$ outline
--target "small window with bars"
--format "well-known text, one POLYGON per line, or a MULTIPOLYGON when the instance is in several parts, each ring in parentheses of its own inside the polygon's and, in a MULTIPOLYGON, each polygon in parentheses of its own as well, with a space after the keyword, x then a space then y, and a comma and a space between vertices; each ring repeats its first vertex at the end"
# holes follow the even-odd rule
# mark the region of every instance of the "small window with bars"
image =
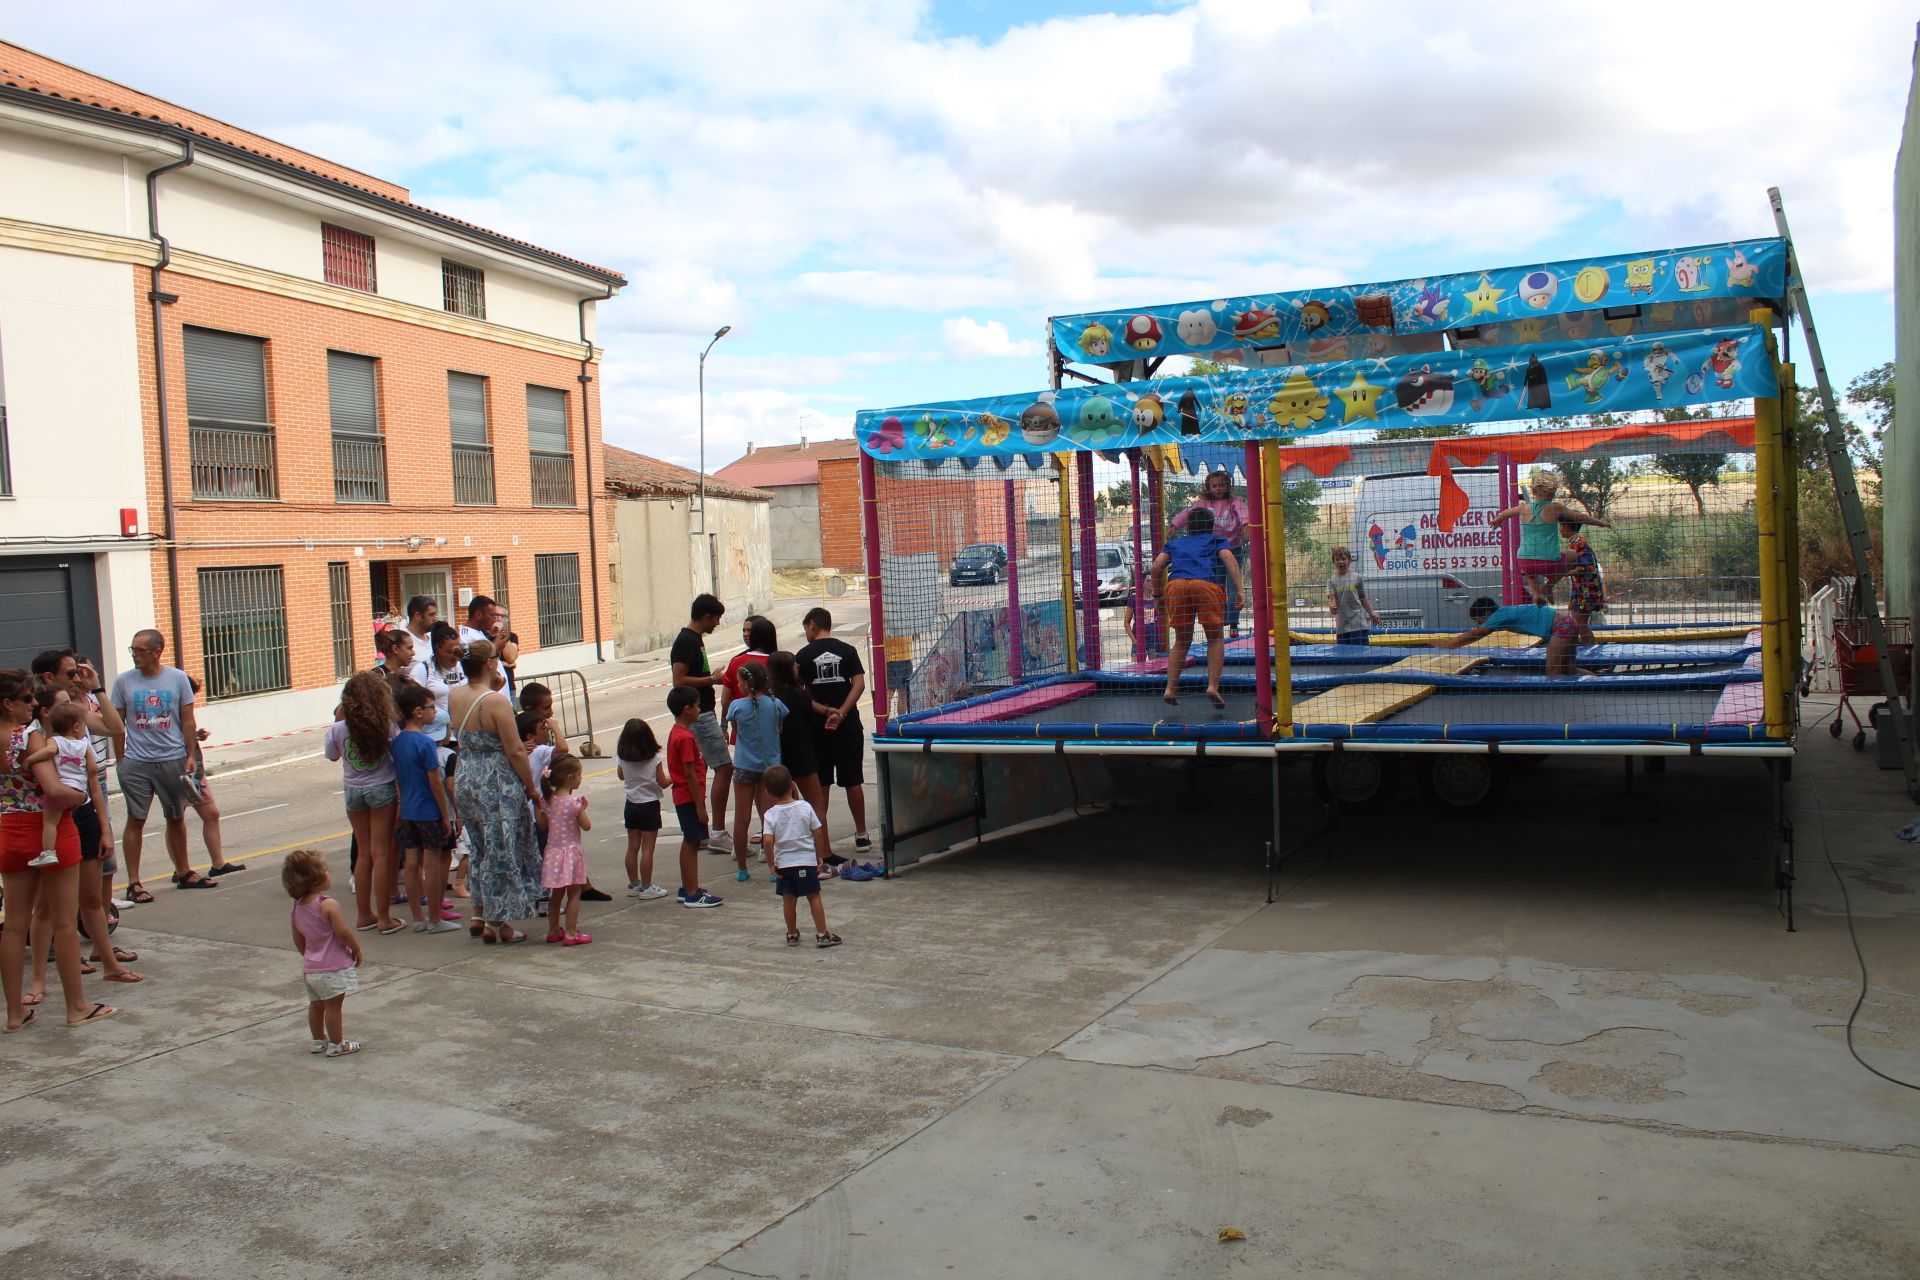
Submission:
POLYGON ((530 456, 531 504, 540 507, 571 507, 575 505, 573 459, 569 451, 567 393, 556 389, 530 385, 526 389, 530 456))
POLYGON ((503 611, 511 612, 508 556, 492 556, 491 561, 492 597, 503 611))
POLYGON ((536 585, 536 605, 539 639, 541 647, 580 642, 583 637, 579 558, 578 553, 535 555, 536 585))
POLYGON ((493 505, 495 501, 494 469, 487 409, 487 379, 477 375, 449 371, 448 386, 453 473, 453 500, 456 505, 493 505))
POLYGON ((212 700, 291 688, 291 680, 283 569, 278 565, 199 569, 198 578, 206 694, 212 700))
POLYGON ((372 236, 324 223, 321 228, 324 279, 327 283, 371 293, 376 292, 375 245, 372 236))
POLYGON ((335 679, 345 679, 355 672, 352 613, 350 599, 351 585, 349 564, 345 562, 328 562, 329 609, 335 673, 335 679))
POLYGON ((479 319, 485 319, 485 288, 484 273, 478 268, 443 260, 442 266, 443 282, 443 310, 479 319))

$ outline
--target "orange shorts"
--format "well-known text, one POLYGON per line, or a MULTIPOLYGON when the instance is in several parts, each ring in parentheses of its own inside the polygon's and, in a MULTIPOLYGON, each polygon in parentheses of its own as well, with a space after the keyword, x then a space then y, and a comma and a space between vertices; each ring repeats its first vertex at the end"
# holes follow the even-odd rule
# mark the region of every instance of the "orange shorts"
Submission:
POLYGON ((1174 579, 1167 582, 1165 595, 1166 607, 1173 635, 1188 635, 1196 619, 1203 628, 1220 628, 1225 622, 1225 592, 1222 586, 1212 582, 1188 579, 1174 579))

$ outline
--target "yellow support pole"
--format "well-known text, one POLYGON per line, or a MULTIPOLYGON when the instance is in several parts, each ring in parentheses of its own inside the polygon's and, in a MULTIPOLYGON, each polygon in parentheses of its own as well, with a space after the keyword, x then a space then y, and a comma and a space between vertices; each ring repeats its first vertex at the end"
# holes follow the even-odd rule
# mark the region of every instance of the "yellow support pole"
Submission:
POLYGON ((1763 694, 1767 736, 1780 739, 1791 735, 1787 695, 1789 679, 1786 655, 1788 631, 1784 585, 1785 556, 1780 535, 1781 486, 1787 474, 1783 467, 1781 400, 1777 397, 1755 398, 1756 490, 1761 610, 1763 694))
POLYGON ((1079 670, 1077 652, 1072 545, 1070 475, 1067 453, 1053 455, 1058 485, 1059 513, 1059 567, 1063 613, 1063 628, 1066 668, 1069 673, 1079 670))
POLYGON ((1263 487, 1266 509, 1266 551, 1271 632, 1269 638, 1273 648, 1272 672, 1275 683, 1274 711, 1275 738, 1293 737, 1293 703, 1291 685, 1290 628, 1285 529, 1283 471, 1277 442, 1269 441, 1262 446, 1263 487))
POLYGON ((1801 546, 1799 520, 1799 442, 1790 436, 1787 413, 1798 412, 1794 365, 1786 362, 1778 367, 1783 417, 1782 435, 1781 519, 1778 529, 1785 556, 1785 598, 1788 604, 1789 642, 1786 652, 1790 685, 1798 679, 1804 662, 1805 645, 1801 572, 1801 546))

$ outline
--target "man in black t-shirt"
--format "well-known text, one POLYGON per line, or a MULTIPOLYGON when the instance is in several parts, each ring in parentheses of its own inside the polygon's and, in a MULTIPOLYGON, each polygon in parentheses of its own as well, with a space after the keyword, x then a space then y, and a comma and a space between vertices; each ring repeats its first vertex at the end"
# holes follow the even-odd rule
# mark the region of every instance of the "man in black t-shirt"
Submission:
POLYGON ((811 699, 820 784, 825 798, 836 781, 845 791, 856 829, 855 848, 868 853, 873 846, 867 831, 863 770, 864 732, 857 704, 867 688, 864 666, 857 648, 832 636, 832 617, 826 609, 817 607, 805 614, 802 625, 809 642, 795 655, 799 676, 811 699))
POLYGON ((733 854, 734 848, 726 826, 727 804, 732 792, 733 770, 725 731, 714 714, 716 678, 712 674, 703 640, 716 629, 725 611, 724 604, 711 594, 701 594, 691 603, 689 624, 678 633, 669 651, 673 686, 694 688, 699 698, 699 714, 691 727, 711 775, 709 836, 704 847, 719 853, 733 854))

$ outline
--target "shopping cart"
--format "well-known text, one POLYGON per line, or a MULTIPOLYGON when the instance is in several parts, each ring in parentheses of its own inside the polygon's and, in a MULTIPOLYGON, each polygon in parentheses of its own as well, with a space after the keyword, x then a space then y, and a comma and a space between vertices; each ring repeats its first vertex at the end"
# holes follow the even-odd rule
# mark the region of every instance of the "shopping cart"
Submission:
MULTIPOLYGON (((1833 625, 1833 660, 1841 685, 1841 699, 1827 728, 1833 738, 1842 735, 1842 716, 1850 717, 1857 728, 1851 744, 1857 752, 1865 749, 1867 724, 1878 728, 1881 713, 1887 709, 1886 694, 1879 667, 1879 655, 1864 619, 1836 619, 1833 625), (1864 723, 1849 701, 1857 696, 1883 699, 1871 707, 1864 723)), ((1898 694, 1903 698, 1910 698, 1913 634, 1910 618, 1887 618, 1884 623, 1898 694)))

